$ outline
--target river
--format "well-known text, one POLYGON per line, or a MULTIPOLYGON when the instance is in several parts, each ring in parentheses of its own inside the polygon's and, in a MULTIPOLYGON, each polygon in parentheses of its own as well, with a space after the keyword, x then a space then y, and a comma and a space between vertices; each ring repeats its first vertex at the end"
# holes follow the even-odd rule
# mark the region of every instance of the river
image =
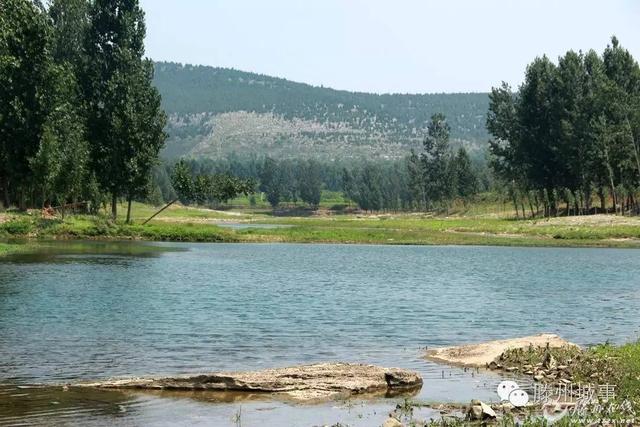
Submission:
POLYGON ((424 348, 553 331, 583 346, 604 341, 623 342, 638 339, 640 326, 640 250, 416 246, 245 244, 56 243, 37 254, 17 255, 0 261, 0 424, 31 423, 98 425, 237 425, 240 416, 242 425, 320 425, 341 422, 356 426, 380 422, 396 401, 340 402, 303 406, 276 402, 268 399, 245 401, 239 396, 62 391, 58 385, 117 376, 186 374, 225 370, 258 369, 324 361, 364 362, 419 370, 425 381, 419 400, 465 402, 473 398, 491 399, 498 375, 440 366, 423 359, 424 348))

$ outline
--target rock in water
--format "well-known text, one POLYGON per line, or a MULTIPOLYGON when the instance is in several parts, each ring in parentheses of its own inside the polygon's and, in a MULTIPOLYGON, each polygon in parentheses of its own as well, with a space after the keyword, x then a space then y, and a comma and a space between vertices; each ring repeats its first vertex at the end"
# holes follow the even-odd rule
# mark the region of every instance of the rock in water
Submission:
POLYGON ((382 427, 404 427, 402 423, 400 421, 393 417, 390 417, 384 422, 382 427))
POLYGON ((472 400, 471 405, 467 412, 467 419, 470 421, 480 421, 490 419, 495 419, 496 415, 495 411, 488 405, 478 400, 472 400))
POLYGON ((79 384, 84 387, 119 389, 175 390, 196 391, 194 390, 247 392, 258 393, 269 393, 300 400, 323 399, 344 395, 371 393, 381 395, 414 391, 421 389, 422 379, 418 373, 397 368, 385 368, 371 365, 335 363, 327 363, 249 372, 226 372, 180 377, 156 378, 135 378, 110 380, 93 383, 79 384))
POLYGON ((486 367, 492 364, 491 368, 500 368, 501 366, 494 361, 507 350, 512 349, 533 347, 553 347, 576 346, 554 334, 539 334, 541 335, 530 336, 519 338, 491 341, 482 343, 432 349, 427 351, 426 358, 436 361, 456 365, 476 367, 486 367))

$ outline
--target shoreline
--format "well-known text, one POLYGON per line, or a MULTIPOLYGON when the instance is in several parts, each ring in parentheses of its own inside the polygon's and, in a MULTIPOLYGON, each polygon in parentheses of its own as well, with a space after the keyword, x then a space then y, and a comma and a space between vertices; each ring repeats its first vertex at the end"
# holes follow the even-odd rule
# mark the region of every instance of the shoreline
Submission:
POLYGON ((57 217, 43 218, 40 211, 0 213, 0 257, 22 251, 22 243, 36 247, 43 241, 106 241, 241 243, 351 244, 399 246, 452 246, 560 248, 601 248, 640 249, 640 217, 623 217, 612 215, 543 218, 522 220, 489 216, 436 216, 426 213, 385 213, 367 215, 363 213, 329 214, 325 211, 303 213, 287 212, 292 215, 275 215, 271 211, 254 210, 224 211, 175 205, 146 225, 141 223, 157 210, 153 206, 136 203, 132 212, 133 224, 125 224, 122 220, 115 221, 104 215, 67 215, 64 219, 57 217))
POLYGON ((511 248, 552 249, 606 249, 635 250, 640 249, 640 243, 636 245, 611 245, 598 242, 592 242, 581 244, 531 244, 524 243, 512 244, 502 244, 494 241, 484 242, 446 243, 418 242, 391 242, 361 241, 327 240, 317 240, 275 239, 271 240, 265 239, 233 239, 229 240, 215 239, 197 239, 189 240, 181 238, 175 239, 153 239, 137 236, 122 235, 110 236, 93 236, 89 235, 83 236, 60 235, 48 236, 43 237, 23 236, 15 236, 22 242, 18 243, 4 243, 0 237, 0 260, 7 257, 23 253, 37 253, 39 248, 44 245, 67 242, 124 243, 180 243, 203 244, 224 244, 237 245, 244 244, 267 245, 275 244, 322 245, 368 246, 448 247, 511 248))

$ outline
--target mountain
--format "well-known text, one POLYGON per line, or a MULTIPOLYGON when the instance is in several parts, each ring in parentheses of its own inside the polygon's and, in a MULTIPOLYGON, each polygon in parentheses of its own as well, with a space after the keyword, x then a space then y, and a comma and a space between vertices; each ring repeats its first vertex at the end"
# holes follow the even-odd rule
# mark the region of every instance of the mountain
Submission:
POLYGON ((405 155, 412 149, 419 149, 426 132, 426 126, 431 115, 440 112, 447 116, 455 143, 465 145, 472 152, 480 153, 488 140, 485 124, 489 96, 483 93, 436 94, 413 95, 409 94, 375 94, 334 90, 262 75, 229 69, 158 62, 155 68, 155 83, 162 95, 163 105, 169 116, 168 130, 169 138, 163 155, 168 158, 183 156, 216 158, 235 154, 239 156, 255 155, 269 155, 276 158, 313 157, 326 159, 351 158, 397 158, 405 155))

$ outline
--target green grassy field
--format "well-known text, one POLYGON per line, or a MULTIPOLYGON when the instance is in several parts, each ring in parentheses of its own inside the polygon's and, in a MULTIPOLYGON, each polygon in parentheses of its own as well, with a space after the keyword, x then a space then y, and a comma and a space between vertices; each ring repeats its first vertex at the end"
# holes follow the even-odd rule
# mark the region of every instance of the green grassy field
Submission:
POLYGON ((321 218, 270 218, 268 222, 288 225, 292 227, 266 230, 254 229, 245 230, 239 233, 242 237, 256 237, 267 241, 269 237, 281 241, 399 244, 474 245, 531 246, 582 246, 605 247, 640 247, 640 220, 614 217, 592 217, 584 221, 570 217, 547 220, 518 220, 498 218, 470 217, 441 218, 406 214, 394 216, 364 216, 346 215, 321 218))
MULTIPOLYGON (((123 218, 126 212, 125 206, 120 206, 118 221, 113 221, 106 216, 68 215, 64 218, 42 219, 39 212, 0 214, 0 240, 6 241, 12 238, 45 239, 121 239, 167 241, 220 242, 281 242, 437 245, 470 245, 640 248, 640 219, 605 215, 528 220, 519 220, 491 214, 472 215, 467 212, 450 217, 407 213, 374 215, 343 213, 322 209, 317 212, 295 209, 275 215, 272 210, 257 207, 222 211, 173 205, 145 226, 141 223, 157 211, 157 207, 136 203, 132 209, 133 224, 125 224, 123 218), (220 225, 229 224, 251 224, 253 228, 231 230, 220 225), (261 228, 260 224, 277 224, 285 227, 273 228, 261 228)), ((15 245, 2 244, 0 254, 15 250, 15 245)))

